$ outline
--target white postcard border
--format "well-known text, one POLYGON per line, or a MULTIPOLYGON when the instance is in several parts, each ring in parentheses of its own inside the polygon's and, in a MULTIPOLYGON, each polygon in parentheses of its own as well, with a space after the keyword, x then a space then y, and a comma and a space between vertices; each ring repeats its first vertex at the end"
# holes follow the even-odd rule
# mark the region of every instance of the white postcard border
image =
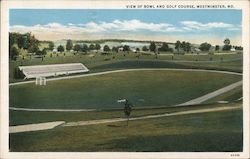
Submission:
POLYGON ((247 1, 175 1, 129 1, 125 0, 121 1, 107 1, 103 0, 97 1, 76 1, 54 0, 52 1, 2 1, 1 4, 1 77, 1 117, 0 115, 1 123, 1 157, 6 158, 92 158, 90 159, 97 158, 134 158, 132 159, 142 158, 146 159, 153 158, 249 158, 249 2, 247 1), (9 9, 14 8, 25 8, 42 9, 40 8, 55 9, 99 9, 103 8, 110 9, 126 9, 127 4, 131 5, 132 4, 136 5, 141 4, 174 4, 181 5, 185 4, 222 5, 224 4, 229 5, 234 5, 236 9, 242 9, 243 19, 242 24, 243 28, 242 33, 242 44, 244 48, 243 70, 243 98, 244 96, 243 105, 243 119, 244 135, 243 152, 211 152, 207 153, 201 152, 172 152, 148 153, 108 152, 95 152, 87 153, 83 152, 75 153, 68 153, 64 152, 60 153, 43 152, 33 153, 26 153, 9 152, 8 145, 9 137, 8 131, 9 123, 9 112, 8 108, 9 104, 9 79, 8 42, 9 20, 9 9), (237 154, 240 156, 231 156, 237 154))

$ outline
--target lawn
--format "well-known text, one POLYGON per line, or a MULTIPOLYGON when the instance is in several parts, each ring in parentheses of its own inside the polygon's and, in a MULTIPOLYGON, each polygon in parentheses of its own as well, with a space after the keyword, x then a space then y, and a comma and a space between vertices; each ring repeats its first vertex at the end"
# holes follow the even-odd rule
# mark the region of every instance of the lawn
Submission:
MULTIPOLYGON (((9 124, 10 126, 27 124, 38 123, 56 121, 66 121, 64 122, 81 121, 94 120, 103 119, 107 119, 124 117, 123 106, 119 109, 105 110, 101 111, 79 112, 42 112, 26 111, 22 111, 10 110, 9 114, 10 118, 9 124)), ((196 110, 221 107, 228 106, 226 107, 234 106, 238 105, 241 102, 232 102, 234 103, 222 104, 206 104, 190 106, 183 106, 181 107, 177 106, 171 107, 149 108, 142 108, 134 107, 132 113, 131 112, 131 117, 136 117, 149 115, 153 115, 166 113, 170 113, 180 111, 196 110)))
POLYGON ((232 90, 218 96, 208 100, 203 103, 211 103, 219 101, 228 101, 230 102, 235 101, 241 98, 242 96, 243 98, 243 95, 242 86, 240 86, 232 90))
POLYGON ((104 152, 117 151, 121 152, 125 151, 132 152, 147 152, 152 151, 159 152, 163 151, 168 152, 241 152, 243 143, 242 138, 242 109, 238 109, 236 110, 231 110, 216 112, 192 114, 143 120, 134 121, 130 121, 128 128, 125 122, 121 122, 105 124, 94 125, 74 127, 58 127, 54 129, 44 131, 10 134, 10 151, 24 151, 29 152, 36 151, 47 152, 55 151, 78 152, 99 151, 104 152))
POLYGON ((82 63, 87 66, 90 70, 90 72, 98 72, 108 70, 113 70, 125 68, 146 68, 153 67, 160 68, 158 67, 169 68, 197 68, 206 69, 225 70, 229 71, 242 72, 242 54, 218 55, 174 55, 172 61, 172 55, 160 56, 156 59, 154 55, 140 55, 138 59, 137 57, 139 54, 132 53, 126 54, 128 53, 122 54, 123 53, 105 55, 95 54, 93 53, 85 55, 72 55, 72 53, 66 52, 66 55, 60 54, 57 57, 55 53, 51 58, 49 53, 43 60, 40 58, 36 58, 32 56, 30 60, 28 56, 23 60, 19 59, 16 61, 9 61, 9 81, 12 82, 22 81, 22 79, 14 79, 14 68, 21 65, 42 65, 46 64, 69 63, 82 63), (223 59, 223 61, 220 60, 223 59))
POLYGON ((13 107, 38 108, 67 108, 71 109, 76 108, 88 108, 103 109, 118 108, 122 106, 115 101, 125 98, 130 100, 136 107, 146 107, 169 106, 182 103, 201 96, 238 81, 243 77, 240 76, 216 73, 198 72, 170 71, 158 70, 160 71, 137 71, 114 73, 110 74, 86 77, 70 79, 70 80, 49 81, 46 86, 37 86, 33 83, 20 85, 10 86, 10 106, 13 107))

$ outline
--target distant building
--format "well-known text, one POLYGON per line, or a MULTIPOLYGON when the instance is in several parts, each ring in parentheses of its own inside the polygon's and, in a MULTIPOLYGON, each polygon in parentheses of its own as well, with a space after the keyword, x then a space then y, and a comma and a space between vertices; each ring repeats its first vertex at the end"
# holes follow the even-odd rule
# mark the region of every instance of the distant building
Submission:
POLYGON ((136 47, 130 47, 130 50, 134 53, 136 53, 137 52, 136 47))
POLYGON ((231 48, 230 51, 236 51, 236 49, 235 48, 231 48))
POLYGON ((53 50, 53 53, 58 53, 57 49, 55 47, 53 50))
POLYGON ((194 48, 195 53, 196 52, 200 52, 201 50, 198 48, 194 48))
POLYGON ((123 47, 119 47, 118 49, 119 53, 121 51, 123 51, 123 47))

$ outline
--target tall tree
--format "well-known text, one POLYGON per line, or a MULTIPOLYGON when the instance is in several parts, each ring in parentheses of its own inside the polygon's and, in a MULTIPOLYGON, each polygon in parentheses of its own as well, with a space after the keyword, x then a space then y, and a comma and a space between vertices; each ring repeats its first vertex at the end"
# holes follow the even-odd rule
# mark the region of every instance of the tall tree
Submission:
POLYGON ((128 51, 126 52, 130 51, 130 49, 129 45, 124 45, 123 47, 123 51, 128 51))
POLYGON ((180 46, 184 51, 186 50, 184 50, 186 46, 186 42, 184 41, 182 42, 181 42, 180 46))
POLYGON ((156 46, 155 42, 151 42, 149 48, 150 51, 155 52, 156 52, 156 46))
POLYGON ((89 49, 87 45, 88 44, 83 44, 82 48, 81 46, 81 51, 86 53, 89 49))
POLYGON ((230 45, 230 39, 228 38, 227 37, 224 41, 224 45, 230 45))
POLYGON ((222 49, 222 50, 227 51, 231 49, 233 47, 230 45, 230 41, 227 37, 224 41, 224 45, 222 49))
POLYGON ((116 46, 112 47, 112 51, 114 52, 118 52, 118 47, 114 47, 116 46))
POLYGON ((24 48, 24 45, 25 41, 22 34, 17 34, 17 42, 18 48, 24 48))
POLYGON ((217 45, 215 47, 215 51, 219 51, 220 47, 221 46, 217 45))
POLYGON ((206 42, 201 44, 200 45, 199 49, 202 51, 209 51, 211 47, 211 44, 210 44, 206 42))
POLYGON ((12 60, 16 60, 17 56, 19 55, 19 51, 15 46, 11 46, 9 52, 9 56, 11 59, 12 60))
MULTIPOLYGON (((21 34, 19 33, 9 33, 9 51, 13 50, 14 49, 10 47, 17 45, 18 48, 15 49, 19 50, 17 49, 20 48, 27 50, 30 53, 37 53, 35 52, 39 51, 39 42, 40 44, 39 40, 36 39, 35 36, 30 33, 21 34)), ((12 54, 10 53, 9 53, 10 55, 12 54)))
POLYGON ((176 48, 179 53, 181 47, 181 43, 178 39, 178 41, 176 41, 175 46, 175 50, 176 48))
POLYGON ((54 44, 51 40, 49 43, 49 45, 48 49, 52 51, 54 48, 54 44))
POLYGON ((73 48, 73 44, 72 40, 68 39, 70 40, 67 40, 66 45, 66 50, 69 51, 73 48))
POLYGON ((224 45, 222 49, 222 50, 227 51, 228 51, 233 47, 230 45, 224 45))
POLYGON ((38 45, 34 44, 35 45, 31 45, 28 49, 28 52, 31 53, 36 53, 40 50, 39 49, 38 45))
POLYGON ((36 55, 40 55, 45 56, 47 53, 47 51, 45 47, 43 50, 38 50, 36 53, 36 55))
POLYGON ((60 52, 64 52, 64 47, 61 45, 60 44, 57 48, 57 51, 60 52))
POLYGON ((189 52, 191 51, 191 44, 188 42, 185 43, 184 51, 189 52))
POLYGON ((73 48, 73 50, 77 52, 77 53, 81 50, 81 46, 79 44, 75 44, 73 48))
POLYGON ((10 47, 15 44, 17 44, 17 34, 19 33, 9 33, 9 47, 10 47))
POLYGON ((149 49, 148 50, 147 46, 143 46, 142 49, 142 51, 148 51, 149 49))
POLYGON ((159 51, 169 51, 169 47, 167 43, 165 42, 164 41, 162 45, 160 49, 159 47, 159 51))
POLYGON ((27 49, 30 50, 31 53, 36 53, 39 49, 39 42, 35 37, 33 34, 31 37, 30 35, 29 45, 27 49))
POLYGON ((101 48, 100 44, 96 43, 95 46, 96 50, 100 50, 101 48))
POLYGON ((96 48, 94 44, 90 44, 89 46, 89 50, 95 50, 96 48))
POLYGON ((103 49, 103 51, 107 52, 111 50, 110 49, 108 45, 105 45, 103 49))

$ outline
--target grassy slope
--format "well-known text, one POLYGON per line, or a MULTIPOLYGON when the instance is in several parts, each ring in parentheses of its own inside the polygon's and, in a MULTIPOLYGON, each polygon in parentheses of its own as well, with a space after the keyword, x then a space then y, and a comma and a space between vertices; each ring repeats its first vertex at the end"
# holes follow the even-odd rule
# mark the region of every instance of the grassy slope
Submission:
POLYGON ((9 66, 10 67, 9 72, 10 82, 22 81, 22 79, 14 79, 13 74, 14 68, 20 65, 39 65, 44 64, 67 63, 74 63, 79 62, 85 64, 89 68, 91 72, 97 72, 107 70, 111 70, 127 68, 144 68, 153 67, 160 68, 158 67, 171 68, 195 68, 212 69, 233 71, 240 72, 242 71, 241 56, 237 54, 235 55, 175 55, 173 59, 178 61, 176 62, 172 61, 172 56, 160 56, 156 60, 154 55, 141 55, 139 59, 136 58, 136 54, 131 53, 125 56, 122 54, 105 55, 101 55, 97 54, 94 58, 88 55, 84 55, 82 56, 78 55, 74 56, 70 55, 73 53, 66 53, 66 56, 60 55, 57 57, 55 54, 51 59, 49 55, 42 61, 41 59, 32 57, 30 61, 29 57, 25 57, 25 60, 10 61, 9 66), (216 62, 213 61, 204 63, 199 63, 199 61, 205 61, 210 60, 211 56, 216 62), (193 62, 177 62, 182 60, 187 61, 195 61, 193 62), (222 56, 224 61, 217 61, 221 59, 222 56), (240 60, 234 60, 238 58, 240 60), (113 60, 113 56, 115 57, 113 60), (197 62, 194 60, 198 60, 197 62))
POLYGON ((41 108, 97 108, 101 109, 114 108, 121 106, 115 102, 117 99, 126 98, 133 102, 137 106, 159 106, 163 105, 168 106, 181 103, 198 97, 228 85, 241 79, 241 76, 229 75, 221 74, 217 73, 197 72, 167 71, 136 71, 134 72, 128 72, 108 74, 104 75, 79 78, 68 80, 51 81, 45 86, 37 86, 33 84, 27 84, 12 86, 10 86, 10 106, 20 107, 41 108), (138 102, 141 98, 145 102, 138 102))
MULTIPOLYGON (((19 125, 37 123, 55 121, 63 121, 67 122, 76 121, 82 121, 93 120, 104 119, 117 118, 124 117, 123 109, 122 105, 121 108, 116 110, 112 109, 112 110, 99 111, 83 112, 40 112, 22 111, 18 111, 10 110, 10 124, 11 126, 15 125, 19 125)), ((213 104, 192 106, 182 107, 173 107, 151 108, 142 108, 134 107, 132 113, 131 112, 131 117, 135 117, 149 115, 161 114, 166 113, 170 113, 179 111, 194 110, 212 108, 225 106, 229 107, 238 105, 240 103, 231 103, 229 104, 213 104)))
POLYGON ((230 101, 228 102, 234 101, 242 97, 243 97, 242 86, 238 87, 230 91, 218 96, 208 100, 203 103, 211 103, 219 101, 230 101))
POLYGON ((32 132, 14 134, 10 134, 10 151, 76 151, 80 152, 85 151, 155 151, 178 152, 192 152, 196 151, 215 152, 242 151, 242 110, 232 110, 228 111, 194 114, 159 118, 135 121, 130 121, 129 126, 125 127, 125 122, 120 122, 116 123, 77 127, 59 127, 48 131, 32 132))

